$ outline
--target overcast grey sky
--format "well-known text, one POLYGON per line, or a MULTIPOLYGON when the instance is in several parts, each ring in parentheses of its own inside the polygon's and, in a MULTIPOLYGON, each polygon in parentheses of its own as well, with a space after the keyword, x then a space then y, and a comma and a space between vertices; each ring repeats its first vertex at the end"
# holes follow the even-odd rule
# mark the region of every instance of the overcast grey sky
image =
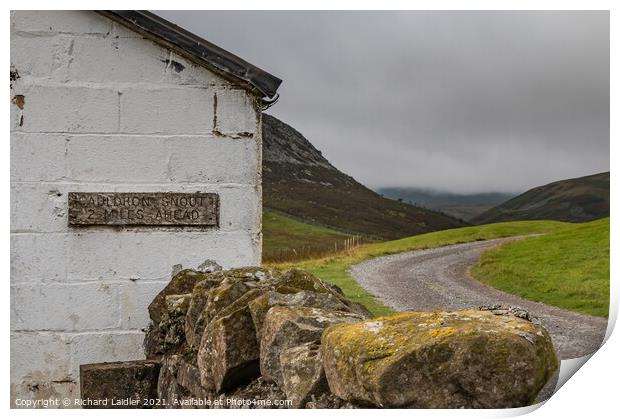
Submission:
POLYGON ((263 12, 163 11, 157 13, 283 79, 280 100, 269 112, 300 131, 337 167, 373 189, 382 186, 414 186, 456 192, 506 191, 519 192, 551 181, 609 170, 609 16, 607 12, 527 12, 434 12, 263 12))

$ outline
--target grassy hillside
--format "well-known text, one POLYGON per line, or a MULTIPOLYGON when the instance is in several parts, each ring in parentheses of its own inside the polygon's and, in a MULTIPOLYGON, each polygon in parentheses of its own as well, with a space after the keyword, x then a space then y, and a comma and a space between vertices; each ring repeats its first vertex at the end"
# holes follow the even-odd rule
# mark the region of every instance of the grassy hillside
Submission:
POLYGON ((334 250, 334 244, 339 244, 351 236, 347 234, 320 226, 313 225, 295 220, 289 217, 270 211, 263 211, 263 260, 267 262, 283 260, 295 260, 294 254, 305 255, 318 254, 322 250, 334 250))
POLYGON ((507 221, 547 219, 574 222, 585 222, 609 216, 610 176, 609 172, 579 178, 563 180, 532 189, 470 220, 476 224, 483 224, 507 221))
POLYGON ((451 216, 468 221, 490 209, 514 197, 514 194, 488 192, 490 193, 481 193, 463 194, 451 193, 419 188, 408 187, 386 187, 378 190, 379 193, 389 198, 400 200, 422 207, 440 211, 451 216))
POLYGON ((376 239, 394 239, 439 230, 464 226, 466 224, 452 217, 440 213, 382 197, 332 166, 312 144, 300 133, 288 125, 269 115, 263 115, 263 204, 266 209, 271 209, 316 224, 334 227, 335 229, 376 239))
POLYGON ((514 222, 461 228, 441 231, 415 236, 393 241, 363 245, 350 252, 340 254, 331 257, 300 262, 292 264, 279 264, 274 266, 284 269, 296 266, 308 270, 324 280, 340 286, 348 297, 367 306, 377 316, 387 314, 391 312, 389 308, 376 301, 374 297, 365 290, 348 274, 348 270, 351 266, 371 258, 409 251, 431 248, 467 242, 520 235, 539 233, 549 233, 562 230, 568 224, 554 221, 530 221, 528 222, 514 222))
POLYGON ((531 300, 538 301, 566 309, 597 316, 607 316, 609 307, 610 251, 610 235, 609 218, 582 224, 568 225, 556 232, 511 243, 484 253, 479 263, 472 270, 472 274, 475 278, 496 288, 531 300))

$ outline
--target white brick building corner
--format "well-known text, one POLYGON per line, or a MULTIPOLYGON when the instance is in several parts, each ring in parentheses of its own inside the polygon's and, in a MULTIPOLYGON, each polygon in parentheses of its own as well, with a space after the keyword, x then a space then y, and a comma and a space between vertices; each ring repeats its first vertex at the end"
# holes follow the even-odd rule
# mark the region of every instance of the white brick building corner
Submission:
MULTIPOLYGON (((281 81, 262 71, 263 80, 251 80, 192 58, 191 53, 157 43, 157 33, 145 37, 145 25, 131 28, 130 12, 116 16, 87 11, 15 11, 11 16, 11 401, 60 397, 79 397, 79 364, 142 358, 143 329, 148 323, 147 305, 169 279, 173 265, 194 268, 209 258, 227 268, 261 264, 261 99, 272 97, 281 81), (212 192, 220 195, 220 220, 218 228, 172 227, 69 227, 67 221, 67 193, 81 192, 212 192)), ((242 64, 252 66, 224 51, 242 64)))

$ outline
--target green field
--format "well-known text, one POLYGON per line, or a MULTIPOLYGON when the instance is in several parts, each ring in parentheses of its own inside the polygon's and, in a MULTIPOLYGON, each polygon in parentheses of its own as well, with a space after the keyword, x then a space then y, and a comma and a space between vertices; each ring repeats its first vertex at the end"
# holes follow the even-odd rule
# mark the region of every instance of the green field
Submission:
POLYGON ((327 251, 334 248, 334 243, 340 243, 351 236, 347 234, 327 228, 298 221, 281 214, 271 211, 265 210, 263 213, 263 260, 267 262, 285 260, 293 260, 296 253, 302 256, 306 254, 318 253, 322 250, 327 251))
POLYGON ((350 252, 340 254, 325 258, 304 261, 293 263, 278 264, 274 266, 284 269, 295 266, 308 270, 324 280, 337 285, 342 288, 346 295, 353 300, 364 304, 377 316, 391 313, 389 308, 376 301, 374 297, 357 284, 347 271, 351 266, 371 258, 409 251, 431 248, 474 241, 529 234, 559 232, 573 225, 554 221, 520 221, 485 225, 446 230, 414 236, 398 240, 364 245, 350 252))
POLYGON ((478 280, 506 292, 532 300, 574 311, 597 316, 607 316, 609 307, 610 277, 610 219, 607 218, 583 224, 568 224, 559 230, 539 237, 508 243, 499 248, 490 250, 484 253, 479 263, 472 268, 472 275, 478 280))

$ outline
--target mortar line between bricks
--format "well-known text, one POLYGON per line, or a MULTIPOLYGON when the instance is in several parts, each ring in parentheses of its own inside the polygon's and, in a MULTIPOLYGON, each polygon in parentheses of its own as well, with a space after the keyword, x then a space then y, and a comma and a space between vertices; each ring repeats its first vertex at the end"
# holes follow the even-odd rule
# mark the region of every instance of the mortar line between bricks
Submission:
POLYGON ((66 80, 53 77, 35 76, 28 74, 22 74, 20 85, 24 88, 34 88, 38 87, 47 88, 83 88, 97 90, 104 90, 127 89, 145 91, 178 90, 209 90, 230 91, 247 92, 244 88, 221 82, 213 81, 202 83, 173 82, 164 80, 156 81, 133 81, 111 80, 100 82, 89 80, 66 80))
MULTIPOLYGON (((50 135, 63 135, 77 137, 91 137, 95 136, 118 137, 155 137, 164 139, 173 138, 190 138, 203 139, 208 138, 218 142, 223 138, 228 138, 235 141, 240 139, 230 137, 213 135, 212 132, 204 133, 141 133, 116 131, 90 132, 55 131, 36 131, 16 130, 10 132, 14 134, 50 135)), ((248 139, 249 142, 252 139, 248 139)))
POLYGON ((10 288, 35 287, 39 287, 43 288, 51 286, 71 287, 76 286, 91 285, 95 285, 99 286, 104 285, 118 287, 122 286, 141 285, 157 285, 166 286, 170 281, 171 275, 168 275, 161 277, 163 279, 146 279, 132 280, 128 278, 120 279, 84 279, 76 280, 68 279, 61 281, 54 282, 52 281, 32 281, 16 283, 11 283, 10 288))
POLYGON ((115 328, 113 329, 91 329, 80 331, 57 330, 49 329, 32 330, 28 329, 17 329, 9 331, 12 333, 32 334, 53 335, 67 335, 71 337, 78 336, 85 336, 105 334, 130 335, 145 334, 141 329, 121 329, 115 328))
POLYGON ((110 137, 115 136, 123 136, 128 137, 132 136, 147 137, 200 137, 202 138, 207 137, 219 140, 228 140, 242 142, 252 142, 253 137, 240 137, 238 133, 215 135, 210 131, 182 133, 160 132, 135 132, 113 131, 82 131, 78 132, 68 131, 38 131, 16 130, 10 130, 11 134, 61 135, 82 136, 106 136, 110 137))
MULTIPOLYGON (((46 181, 42 180, 32 181, 26 181, 12 180, 11 185, 40 185, 44 184, 57 185, 65 185, 69 186, 78 185, 91 185, 95 186, 99 185, 112 186, 119 186, 117 185, 128 186, 133 185, 140 186, 169 187, 181 185, 185 187, 207 187, 230 188, 249 187, 254 188, 256 185, 252 183, 205 183, 187 182, 163 183, 141 182, 124 182, 120 181, 116 182, 104 181, 73 181, 69 180, 55 181, 46 181)), ((111 191, 108 193, 116 192, 118 191, 111 191)))
MULTIPOLYGON (((111 287, 115 290, 116 298, 115 302, 115 306, 117 317, 117 321, 116 328, 123 328, 124 319, 123 308, 124 304, 122 300, 123 300, 123 296, 121 290, 121 286, 115 286, 111 287)), ((107 286, 111 284, 105 284, 107 286)))
POLYGON ((26 38, 30 39, 37 38, 45 38, 49 39, 56 38, 70 38, 75 37, 95 39, 106 39, 106 33, 94 32, 73 32, 61 31, 55 32, 39 31, 19 30, 14 31, 10 34, 20 38, 26 38))
POLYGON ((121 123, 122 115, 121 102, 122 92, 119 88, 119 90, 117 90, 117 131, 120 132, 122 127, 121 123))
POLYGON ((145 233, 151 235, 169 236, 170 232, 183 235, 208 234, 227 235, 231 236, 238 235, 256 234, 260 231, 241 229, 231 230, 215 229, 211 227, 205 228, 196 227, 190 228, 184 228, 179 232, 179 226, 155 226, 155 228, 147 226, 140 228, 136 227, 132 227, 112 226, 92 226, 85 230, 81 230, 79 226, 76 230, 51 230, 47 231, 41 230, 13 230, 9 232, 13 236, 42 235, 48 235, 52 234, 61 235, 74 235, 78 234, 82 236, 95 235, 99 235, 109 233, 119 234, 128 233, 145 233))

